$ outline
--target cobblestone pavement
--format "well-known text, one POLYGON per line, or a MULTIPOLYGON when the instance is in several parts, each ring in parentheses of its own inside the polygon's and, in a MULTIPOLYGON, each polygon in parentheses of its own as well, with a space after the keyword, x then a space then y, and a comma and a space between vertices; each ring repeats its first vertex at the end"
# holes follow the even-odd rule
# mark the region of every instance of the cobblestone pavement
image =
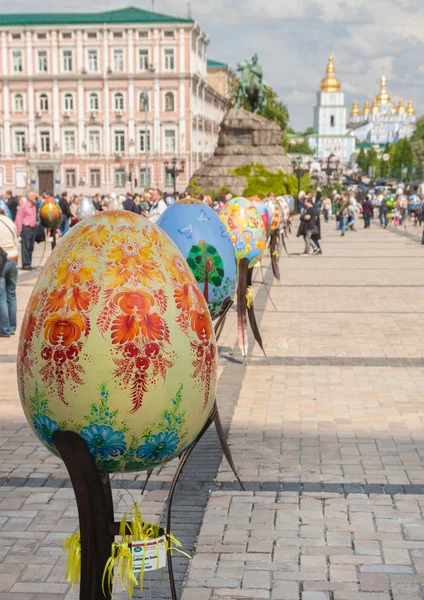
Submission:
MULTIPOLYGON (((214 430, 207 434, 189 460, 176 496, 174 532, 194 558, 188 567, 186 559, 176 559, 177 584, 185 600, 245 599, 296 600, 413 600, 424 597, 424 546, 423 407, 424 349, 420 329, 424 305, 424 271, 420 267, 423 250, 416 238, 375 228, 339 237, 332 223, 323 226, 323 257, 301 257, 302 243, 292 235, 289 244, 290 257, 281 255, 282 284, 272 284, 269 301, 259 271, 256 276, 257 314, 265 344, 266 358, 255 345, 247 368, 242 364, 236 344, 235 313, 231 312, 221 342, 219 401, 235 463, 248 491, 240 493, 232 473, 221 454, 214 430)), ((64 563, 60 543, 77 528, 76 507, 63 465, 39 446, 22 417, 15 380, 16 338, 0 341, 1 403, 0 446, 0 600, 73 600, 79 597, 64 582, 64 563)), ((175 463, 155 473, 142 506, 145 518, 159 521, 175 463)), ((114 495, 118 517, 139 493, 144 474, 114 478, 114 495)), ((166 582, 154 577, 147 580, 143 597, 169 598, 166 582)), ((31 274, 20 275, 19 294, 20 318, 36 277, 31 274)), ((127 598, 118 591, 116 598, 127 598)))

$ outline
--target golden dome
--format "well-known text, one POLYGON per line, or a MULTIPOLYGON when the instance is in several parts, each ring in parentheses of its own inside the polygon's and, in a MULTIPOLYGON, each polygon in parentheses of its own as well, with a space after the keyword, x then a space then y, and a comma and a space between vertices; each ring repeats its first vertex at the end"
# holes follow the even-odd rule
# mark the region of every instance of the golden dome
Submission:
POLYGON ((377 101, 377 99, 375 99, 372 106, 371 111, 374 114, 378 114, 380 111, 377 101))
POLYGON ((354 100, 350 114, 351 117, 355 117, 360 116, 360 112, 357 101, 355 100, 354 100))
POLYGON ((386 87, 386 77, 383 75, 381 79, 380 90, 379 94, 376 97, 376 101, 378 105, 385 105, 389 104, 391 100, 390 97, 387 92, 386 87))
POLYGON ((368 116, 370 112, 369 102, 367 101, 365 101, 364 107, 362 112, 363 116, 368 116))
POLYGON ((332 54, 330 55, 328 61, 326 72, 326 77, 322 79, 320 87, 321 91, 326 92, 336 92, 340 91, 341 85, 339 79, 335 75, 335 71, 332 54))
POLYGON ((412 100, 408 102, 407 113, 408 115, 413 116, 415 115, 415 111, 412 100))
POLYGON ((407 111, 406 110, 403 99, 400 99, 399 102, 399 104, 397 108, 397 113, 399 114, 403 114, 407 111))

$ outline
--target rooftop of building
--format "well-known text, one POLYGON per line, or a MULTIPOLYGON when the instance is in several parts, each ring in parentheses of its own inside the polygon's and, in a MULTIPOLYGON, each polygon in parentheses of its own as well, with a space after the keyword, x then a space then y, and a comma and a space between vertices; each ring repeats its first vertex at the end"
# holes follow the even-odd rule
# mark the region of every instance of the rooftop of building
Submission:
POLYGON ((210 69, 227 69, 229 68, 228 64, 214 60, 208 59, 207 62, 207 68, 210 69))
POLYGON ((67 13, 63 12, 49 13, 38 13, 0 14, 0 27, 17 26, 73 25, 99 25, 110 24, 133 23, 153 24, 154 23, 166 24, 177 23, 193 23, 193 19, 186 19, 144 10, 134 7, 128 7, 126 8, 102 12, 77 12, 67 13))

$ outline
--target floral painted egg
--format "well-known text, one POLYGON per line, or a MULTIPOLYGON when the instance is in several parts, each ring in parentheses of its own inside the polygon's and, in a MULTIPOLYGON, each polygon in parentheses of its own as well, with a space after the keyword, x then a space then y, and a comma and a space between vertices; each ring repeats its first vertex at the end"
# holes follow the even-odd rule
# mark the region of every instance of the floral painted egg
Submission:
POLYGON ((295 209, 295 201, 292 195, 285 195, 284 197, 289 207, 290 212, 291 214, 294 213, 295 209))
POLYGON ((182 203, 178 202, 168 207, 161 216, 157 223, 169 236, 181 251, 192 271, 206 299, 211 316, 215 318, 222 314, 233 298, 237 288, 237 265, 233 245, 223 224, 213 209, 209 206, 197 200, 182 203))
POLYGON ((290 216, 290 210, 287 202, 284 196, 280 196, 276 198, 278 202, 281 210, 281 225, 283 226, 287 223, 290 216))
POLYGON ((52 199, 42 205, 39 211, 39 216, 40 224, 45 228, 50 229, 54 229, 58 227, 61 223, 62 219, 62 212, 60 208, 56 202, 52 199))
POLYGON ((279 230, 281 221, 282 214, 280 206, 278 202, 275 198, 269 197, 265 202, 268 208, 270 215, 271 221, 270 230, 272 234, 275 231, 279 230))
POLYGON ((141 216, 125 211, 105 211, 81 222, 68 233, 50 256, 35 286, 24 317, 18 349, 18 383, 21 402, 30 426, 45 446, 57 455, 51 435, 58 430, 74 430, 83 437, 99 469, 107 471, 136 471, 153 468, 176 457, 195 440, 207 420, 215 400, 217 369, 217 352, 211 318, 203 295, 190 269, 178 248, 161 229, 141 216))
POLYGON ((252 201, 254 205, 261 217, 264 225, 267 237, 269 237, 271 224, 270 215, 268 208, 265 203, 261 200, 257 201, 252 201))
POLYGON ((239 261, 243 258, 248 258, 250 268, 259 261, 266 247, 266 231, 261 217, 253 203, 243 197, 238 197, 226 203, 218 215, 224 224, 228 232, 235 249, 237 261, 239 261))

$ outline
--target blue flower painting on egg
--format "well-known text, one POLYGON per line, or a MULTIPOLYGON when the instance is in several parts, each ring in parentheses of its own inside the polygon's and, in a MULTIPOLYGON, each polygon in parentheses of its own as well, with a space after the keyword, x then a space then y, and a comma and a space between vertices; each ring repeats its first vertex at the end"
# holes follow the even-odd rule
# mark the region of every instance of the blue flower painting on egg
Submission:
POLYGON ((212 318, 216 318, 222 314, 235 295, 237 284, 237 269, 235 253, 232 243, 227 233, 223 234, 222 222, 212 208, 200 202, 192 200, 191 202, 177 203, 169 207, 161 216, 157 224, 165 231, 181 251, 192 271, 205 297, 212 318))

